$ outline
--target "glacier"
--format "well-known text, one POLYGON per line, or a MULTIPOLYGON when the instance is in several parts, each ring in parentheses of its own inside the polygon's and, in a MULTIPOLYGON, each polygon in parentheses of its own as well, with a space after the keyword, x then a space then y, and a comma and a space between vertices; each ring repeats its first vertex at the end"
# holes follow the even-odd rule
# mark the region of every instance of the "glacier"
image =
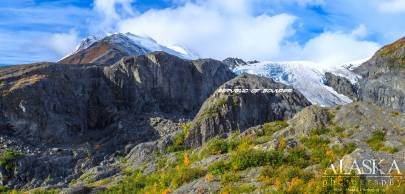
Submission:
MULTIPOLYGON (((336 66, 329 66, 307 61, 287 61, 281 62, 265 61, 257 63, 240 66, 238 66, 232 70, 237 74, 248 73, 271 78, 276 81, 290 86, 302 93, 312 104, 316 104, 325 107, 347 104, 353 102, 350 98, 337 92, 332 88, 324 84, 325 82, 325 73, 330 72, 336 75, 344 77, 350 80, 354 84, 362 77, 350 71, 347 64, 351 64, 351 62, 336 66)), ((358 66, 358 64, 353 62, 352 66, 358 66)))

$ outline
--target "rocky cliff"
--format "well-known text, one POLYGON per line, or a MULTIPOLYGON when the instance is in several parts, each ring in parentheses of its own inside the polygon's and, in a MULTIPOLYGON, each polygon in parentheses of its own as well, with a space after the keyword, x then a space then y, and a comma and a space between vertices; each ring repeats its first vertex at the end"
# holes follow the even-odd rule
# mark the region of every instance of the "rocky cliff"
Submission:
POLYGON ((188 132, 187 143, 192 146, 198 146, 216 136, 225 135, 233 131, 243 131, 250 127, 272 121, 290 118, 304 107, 310 105, 310 102, 300 93, 282 84, 276 82, 271 79, 247 74, 243 74, 229 81, 224 84, 209 98, 205 101, 196 117, 194 118, 191 130, 188 132), (280 92, 262 93, 266 89, 277 90, 290 89, 289 92, 280 92), (245 93, 221 92, 228 89, 235 91, 236 89, 245 90, 250 90, 245 93), (251 89, 258 89, 258 93, 252 93, 251 89))
POLYGON ((134 145, 147 141, 155 140, 164 135, 177 130, 179 120, 189 119, 194 116, 205 99, 209 97, 215 89, 235 75, 221 62, 209 59, 192 61, 182 59, 163 52, 157 52, 146 55, 123 58, 114 65, 66 64, 44 63, 20 66, 5 67, 0 69, 0 80, 1 106, 0 119, 1 133, 9 149, 16 149, 24 155, 14 167, 18 169, 12 174, 6 173, 12 169, 4 169, 3 183, 11 187, 22 188, 56 183, 63 184, 72 179, 70 175, 80 175, 82 167, 88 168, 120 152, 124 152, 127 145, 134 145), (53 177, 48 184, 44 182, 49 174, 53 177), (15 175, 20 173, 26 173, 25 179, 15 175))
POLYGON ((405 37, 395 42, 380 49, 371 59, 353 71, 364 78, 360 80, 359 87, 359 100, 371 102, 384 107, 390 108, 404 112, 405 110, 405 37))
POLYGON ((332 87, 335 91, 346 96, 351 98, 353 100, 357 100, 358 96, 357 98, 358 87, 357 84, 354 84, 350 82, 347 78, 339 76, 329 72, 326 72, 325 75, 325 85, 332 87))

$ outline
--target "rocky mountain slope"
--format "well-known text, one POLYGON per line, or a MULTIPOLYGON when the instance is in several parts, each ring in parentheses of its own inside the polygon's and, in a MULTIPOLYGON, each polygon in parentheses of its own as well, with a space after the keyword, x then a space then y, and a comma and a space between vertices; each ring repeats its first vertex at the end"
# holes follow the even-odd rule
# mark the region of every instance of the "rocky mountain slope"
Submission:
POLYGON ((4 67, 0 69, 1 95, 1 103, 0 122, 5 149, 13 149, 22 155, 12 169, 0 168, 3 185, 13 188, 28 188, 54 184, 65 185, 76 176, 80 175, 84 170, 125 151, 126 146, 157 139, 177 129, 179 120, 186 120, 193 117, 205 99, 218 87, 235 76, 222 62, 209 59, 189 61, 161 52, 156 52, 146 55, 124 58, 113 65, 94 65, 42 63, 29 65, 4 67))
POLYGON ((198 146, 216 136, 225 135, 234 131, 238 131, 242 132, 250 127, 272 121, 281 120, 290 118, 304 107, 311 105, 300 92, 295 91, 291 88, 267 78, 247 74, 243 74, 227 82, 223 85, 209 98, 205 101, 196 117, 193 120, 191 129, 188 132, 187 143, 192 146, 198 146), (280 90, 287 90, 290 92, 280 92, 264 93, 265 89, 280 90), (251 91, 244 93, 240 93, 231 92, 238 89, 242 90, 246 89, 251 91), (258 93, 252 93, 251 89, 257 89, 258 93), (220 92, 228 89, 233 90, 225 93, 220 92))
POLYGON ((325 80, 324 84, 331 87, 337 92, 346 96, 352 99, 353 100, 357 100, 358 85, 357 83, 353 83, 345 77, 337 75, 333 74, 335 73, 326 72, 325 75, 325 80))
MULTIPOLYGON (((333 193, 339 191, 349 191, 353 189, 370 189, 384 193, 400 192, 403 186, 391 186, 385 187, 373 184, 367 185, 358 184, 368 176, 361 178, 357 176, 345 178, 348 182, 326 185, 324 174, 332 163, 339 166, 339 160, 344 159, 345 168, 351 165, 354 160, 359 161, 366 160, 371 158, 377 161, 384 160, 377 168, 385 171, 390 168, 391 162, 395 159, 401 169, 405 168, 403 156, 405 149, 404 139, 405 117, 404 113, 396 113, 368 103, 356 102, 334 108, 323 108, 315 105, 305 108, 289 120, 269 122, 249 128, 242 132, 234 131, 225 136, 220 136, 207 141, 200 147, 196 148, 185 147, 173 149, 173 146, 187 145, 183 134, 175 136, 173 142, 164 146, 163 140, 139 144, 126 156, 125 161, 106 165, 110 168, 119 166, 124 169, 134 169, 128 174, 123 176, 123 172, 116 172, 108 178, 98 179, 100 172, 91 171, 83 176, 87 178, 86 187, 78 184, 72 188, 82 191, 96 191, 105 190, 100 193, 134 193, 157 192, 182 193, 272 193, 276 192, 287 193, 333 193)), ((183 130, 187 131, 191 126, 183 125, 183 130)))
POLYGON ((359 84, 360 85, 359 96, 360 100, 372 102, 381 106, 398 110, 404 112, 405 110, 405 37, 395 42, 382 48, 368 61, 353 71, 364 77, 359 84))
POLYGON ((405 37, 395 42, 382 48, 369 60, 358 67, 353 69, 353 72, 363 77, 359 82, 360 83, 352 84, 345 77, 328 74, 330 75, 326 78, 329 80, 327 84, 339 91, 348 95, 353 99, 358 99, 362 101, 371 102, 381 106, 404 112, 405 110, 405 57, 405 37))
POLYGON ((362 183, 366 180, 373 180, 372 176, 350 176, 338 177, 336 184, 325 184, 325 172, 331 164, 339 165, 342 158, 348 166, 355 160, 372 159, 389 161, 378 164, 377 169, 385 170, 390 167, 390 161, 396 160, 399 169, 404 169, 405 139, 405 116, 403 112, 403 73, 404 39, 382 49, 370 60, 353 71, 363 77, 353 85, 358 77, 352 72, 340 69, 332 74, 325 74, 313 68, 299 71, 302 64, 258 62, 236 67, 237 76, 229 69, 229 65, 242 64, 238 59, 227 59, 225 63, 210 59, 188 60, 163 52, 151 52, 143 47, 131 47, 135 53, 124 53, 126 43, 133 44, 132 40, 125 39, 122 48, 101 47, 102 41, 89 40, 76 53, 63 63, 41 63, 17 66, 0 67, 0 185, 0 192, 63 193, 298 193, 319 193, 348 192, 353 189, 373 189, 379 192, 400 193, 404 190, 403 185, 384 186, 362 183), (354 102, 345 101, 342 105, 333 100, 344 99, 336 91, 353 97, 354 102), (330 103, 328 108, 310 104, 314 99, 330 103), (336 89, 328 90, 323 81, 336 89), (309 94, 304 92, 317 91, 322 93, 309 94), (252 70, 257 75, 247 74, 252 70), (335 95, 331 101, 330 94, 335 95))
POLYGON ((170 54, 186 59, 193 59, 198 58, 193 54, 180 47, 171 47, 175 49, 173 49, 163 46, 159 44, 154 40, 148 37, 143 37, 139 36, 129 33, 118 33, 110 35, 104 37, 90 36, 82 41, 74 52, 60 60, 59 63, 66 64, 84 64, 89 63, 112 64, 118 61, 123 57, 128 56, 134 56, 143 55, 155 51, 163 51, 170 54))

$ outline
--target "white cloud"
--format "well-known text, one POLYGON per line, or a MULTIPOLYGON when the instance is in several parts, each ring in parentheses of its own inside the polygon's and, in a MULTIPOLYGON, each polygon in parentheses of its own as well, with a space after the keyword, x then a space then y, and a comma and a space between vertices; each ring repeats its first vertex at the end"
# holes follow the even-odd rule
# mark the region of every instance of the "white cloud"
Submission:
POLYGON ((134 15, 134 13, 132 9, 131 4, 134 0, 94 0, 94 6, 93 10, 101 17, 101 22, 97 21, 94 28, 98 31, 103 32, 107 32, 112 30, 116 30, 114 28, 115 23, 122 19, 123 14, 124 15, 134 15))
POLYGON ((362 24, 360 25, 355 29, 351 32, 351 36, 359 38, 363 38, 367 36, 368 34, 368 33, 367 29, 365 25, 362 24))
POLYGON ((51 50, 52 50, 60 57, 64 56, 74 51, 74 50, 79 42, 78 36, 76 31, 71 30, 69 33, 57 33, 52 35, 49 40, 48 45, 51 50))
MULTIPOLYGON (((381 46, 373 42, 363 40, 368 33, 365 25, 360 25, 349 33, 327 31, 311 39, 302 45, 295 42, 288 42, 289 38, 295 33, 293 26, 296 16, 281 14, 272 16, 264 15, 254 15, 250 13, 250 4, 243 0, 233 1, 228 0, 220 1, 208 0, 195 3, 188 2, 178 8, 158 10, 151 10, 138 16, 123 20, 118 23, 118 29, 122 32, 128 32, 151 37, 161 43, 168 45, 181 45, 191 49, 202 57, 209 57, 219 59, 223 59, 227 57, 239 57, 244 59, 273 60, 308 60, 329 65, 335 65, 372 56, 371 55, 381 46)), ((325 1, 298 0, 289 0, 298 4, 323 3, 325 1)))
POLYGON ((310 60, 327 65, 336 65, 344 63, 350 61, 366 58, 372 56, 380 47, 380 45, 374 42, 362 40, 361 38, 366 34, 366 28, 362 25, 350 32, 351 33, 333 32, 325 32, 314 38, 308 41, 302 49, 301 53, 301 57, 306 60, 310 60))
POLYGON ((280 52, 281 45, 286 38, 293 34, 292 25, 295 19, 293 15, 281 14, 272 16, 264 15, 254 15, 249 12, 249 6, 248 1, 244 0, 230 1, 231 0, 219 1, 209 0, 204 2, 200 1, 196 3, 187 3, 182 6, 172 9, 150 10, 138 16, 123 20, 118 23, 118 29, 122 32, 131 32, 136 34, 149 36, 161 43, 168 45, 181 45, 189 48, 203 57, 210 57, 220 59, 230 56, 235 56, 247 59, 266 59, 277 56, 280 52))
POLYGON ((403 0, 383 0, 379 2, 378 7, 380 11, 387 13, 398 13, 405 12, 405 1, 403 0))

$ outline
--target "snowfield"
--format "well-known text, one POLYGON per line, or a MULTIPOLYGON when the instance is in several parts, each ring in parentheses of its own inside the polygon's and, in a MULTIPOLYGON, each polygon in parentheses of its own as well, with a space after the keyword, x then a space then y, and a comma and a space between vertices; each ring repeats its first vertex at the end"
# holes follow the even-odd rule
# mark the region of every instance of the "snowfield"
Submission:
POLYGON ((338 93, 332 88, 325 85, 325 73, 330 72, 339 76, 346 77, 354 84, 362 77, 353 73, 347 68, 347 64, 351 64, 351 67, 360 65, 354 63, 346 63, 343 65, 333 67, 306 61, 292 61, 278 62, 267 61, 236 67, 233 71, 237 74, 248 73, 271 78, 276 81, 290 86, 302 93, 311 103, 326 107, 350 103, 353 101, 348 97, 338 93))

